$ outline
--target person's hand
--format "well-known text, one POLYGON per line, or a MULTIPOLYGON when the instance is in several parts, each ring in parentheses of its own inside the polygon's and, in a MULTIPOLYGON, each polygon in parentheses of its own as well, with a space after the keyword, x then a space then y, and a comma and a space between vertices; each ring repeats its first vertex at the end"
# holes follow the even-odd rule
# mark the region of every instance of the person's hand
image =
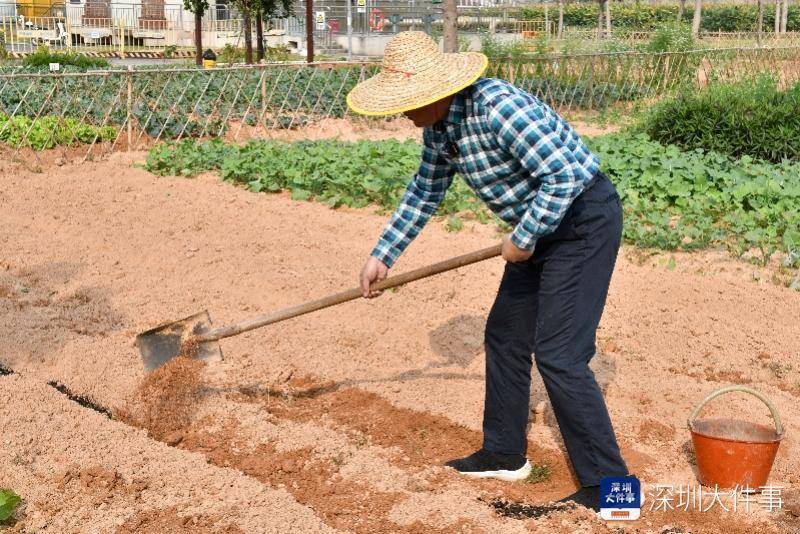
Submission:
POLYGON ((517 247, 511 240, 509 235, 505 235, 502 240, 502 256, 507 262, 514 263, 522 262, 527 260, 532 256, 533 252, 524 250, 517 247))
POLYGON ((360 284, 364 298, 373 298, 380 295, 383 291, 370 291, 370 285, 375 282, 383 280, 387 277, 389 269, 383 262, 374 257, 370 257, 364 265, 360 274, 360 284))

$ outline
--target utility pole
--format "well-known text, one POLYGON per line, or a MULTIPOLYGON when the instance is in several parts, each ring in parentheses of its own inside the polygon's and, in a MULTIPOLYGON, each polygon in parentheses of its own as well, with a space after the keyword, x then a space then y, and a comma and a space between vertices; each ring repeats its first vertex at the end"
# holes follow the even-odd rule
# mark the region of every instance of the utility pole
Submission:
POLYGON ((306 0, 306 28, 307 50, 307 63, 313 63, 314 59, 314 28, 315 20, 313 14, 313 0, 306 0))

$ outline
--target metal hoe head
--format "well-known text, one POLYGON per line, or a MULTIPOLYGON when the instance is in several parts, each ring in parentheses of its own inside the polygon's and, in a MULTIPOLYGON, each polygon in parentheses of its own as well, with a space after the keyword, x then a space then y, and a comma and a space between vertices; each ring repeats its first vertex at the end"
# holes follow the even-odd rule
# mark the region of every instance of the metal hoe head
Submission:
MULTIPOLYGON (((209 313, 205 310, 199 313, 174 322, 166 323, 142 333, 137 336, 136 343, 139 349, 145 369, 149 372, 154 370, 180 354, 185 342, 195 336, 208 332, 211 328, 211 321, 209 313)), ((222 353, 217 341, 208 341, 199 344, 191 350, 188 356, 209 361, 222 361, 222 353)))

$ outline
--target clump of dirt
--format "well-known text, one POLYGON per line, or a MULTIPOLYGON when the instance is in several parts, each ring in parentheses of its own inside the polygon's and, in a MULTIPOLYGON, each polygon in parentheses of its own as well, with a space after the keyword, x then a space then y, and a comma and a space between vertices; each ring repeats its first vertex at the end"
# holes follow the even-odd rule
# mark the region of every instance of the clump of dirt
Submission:
POLYGON ((644 442, 668 442, 675 438, 676 432, 675 428, 664 424, 652 418, 649 418, 640 423, 638 435, 639 439, 644 442))
POLYGON ((74 465, 56 477, 58 487, 62 492, 72 487, 72 492, 86 490, 94 496, 97 504, 108 501, 113 495, 118 494, 126 495, 138 499, 142 491, 148 488, 148 483, 142 480, 125 481, 117 471, 108 469, 99 465, 95 465, 82 469, 74 465))
POLYGON ((80 481, 83 487, 89 489, 95 488, 110 491, 123 484, 122 478, 118 472, 110 470, 98 465, 80 470, 73 467, 67 470, 59 477, 58 484, 60 489, 64 489, 68 484, 74 480, 80 481))
POLYGON ((751 378, 746 376, 739 370, 718 370, 708 366, 704 370, 706 380, 713 382, 729 383, 736 384, 749 384, 753 382, 751 378))
POLYGON ((142 532, 157 532, 165 534, 239 534, 244 532, 237 526, 232 523, 222 527, 214 527, 218 522, 217 518, 209 516, 180 516, 176 507, 165 508, 143 511, 130 518, 122 525, 117 528, 116 534, 130 534, 142 532))
POLYGON ((125 406, 114 410, 116 419, 131 425, 147 430, 148 434, 155 439, 174 445, 182 439, 181 434, 190 424, 201 398, 202 374, 205 362, 183 356, 174 358, 145 377, 139 385, 132 398, 125 406))

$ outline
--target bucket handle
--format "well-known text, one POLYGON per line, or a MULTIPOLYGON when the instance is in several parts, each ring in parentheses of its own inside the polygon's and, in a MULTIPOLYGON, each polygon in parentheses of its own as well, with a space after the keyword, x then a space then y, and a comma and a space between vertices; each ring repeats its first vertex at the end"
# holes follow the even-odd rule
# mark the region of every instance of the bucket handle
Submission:
POLYGON ((756 390, 746 386, 740 385, 732 385, 715 390, 704 398, 693 411, 687 423, 691 428, 693 420, 695 420, 704 406, 713 399, 723 394, 731 392, 741 392, 748 393, 755 396, 765 403, 769 409, 776 428, 777 435, 782 435, 783 429, 778 411, 774 405, 767 396, 756 390))

